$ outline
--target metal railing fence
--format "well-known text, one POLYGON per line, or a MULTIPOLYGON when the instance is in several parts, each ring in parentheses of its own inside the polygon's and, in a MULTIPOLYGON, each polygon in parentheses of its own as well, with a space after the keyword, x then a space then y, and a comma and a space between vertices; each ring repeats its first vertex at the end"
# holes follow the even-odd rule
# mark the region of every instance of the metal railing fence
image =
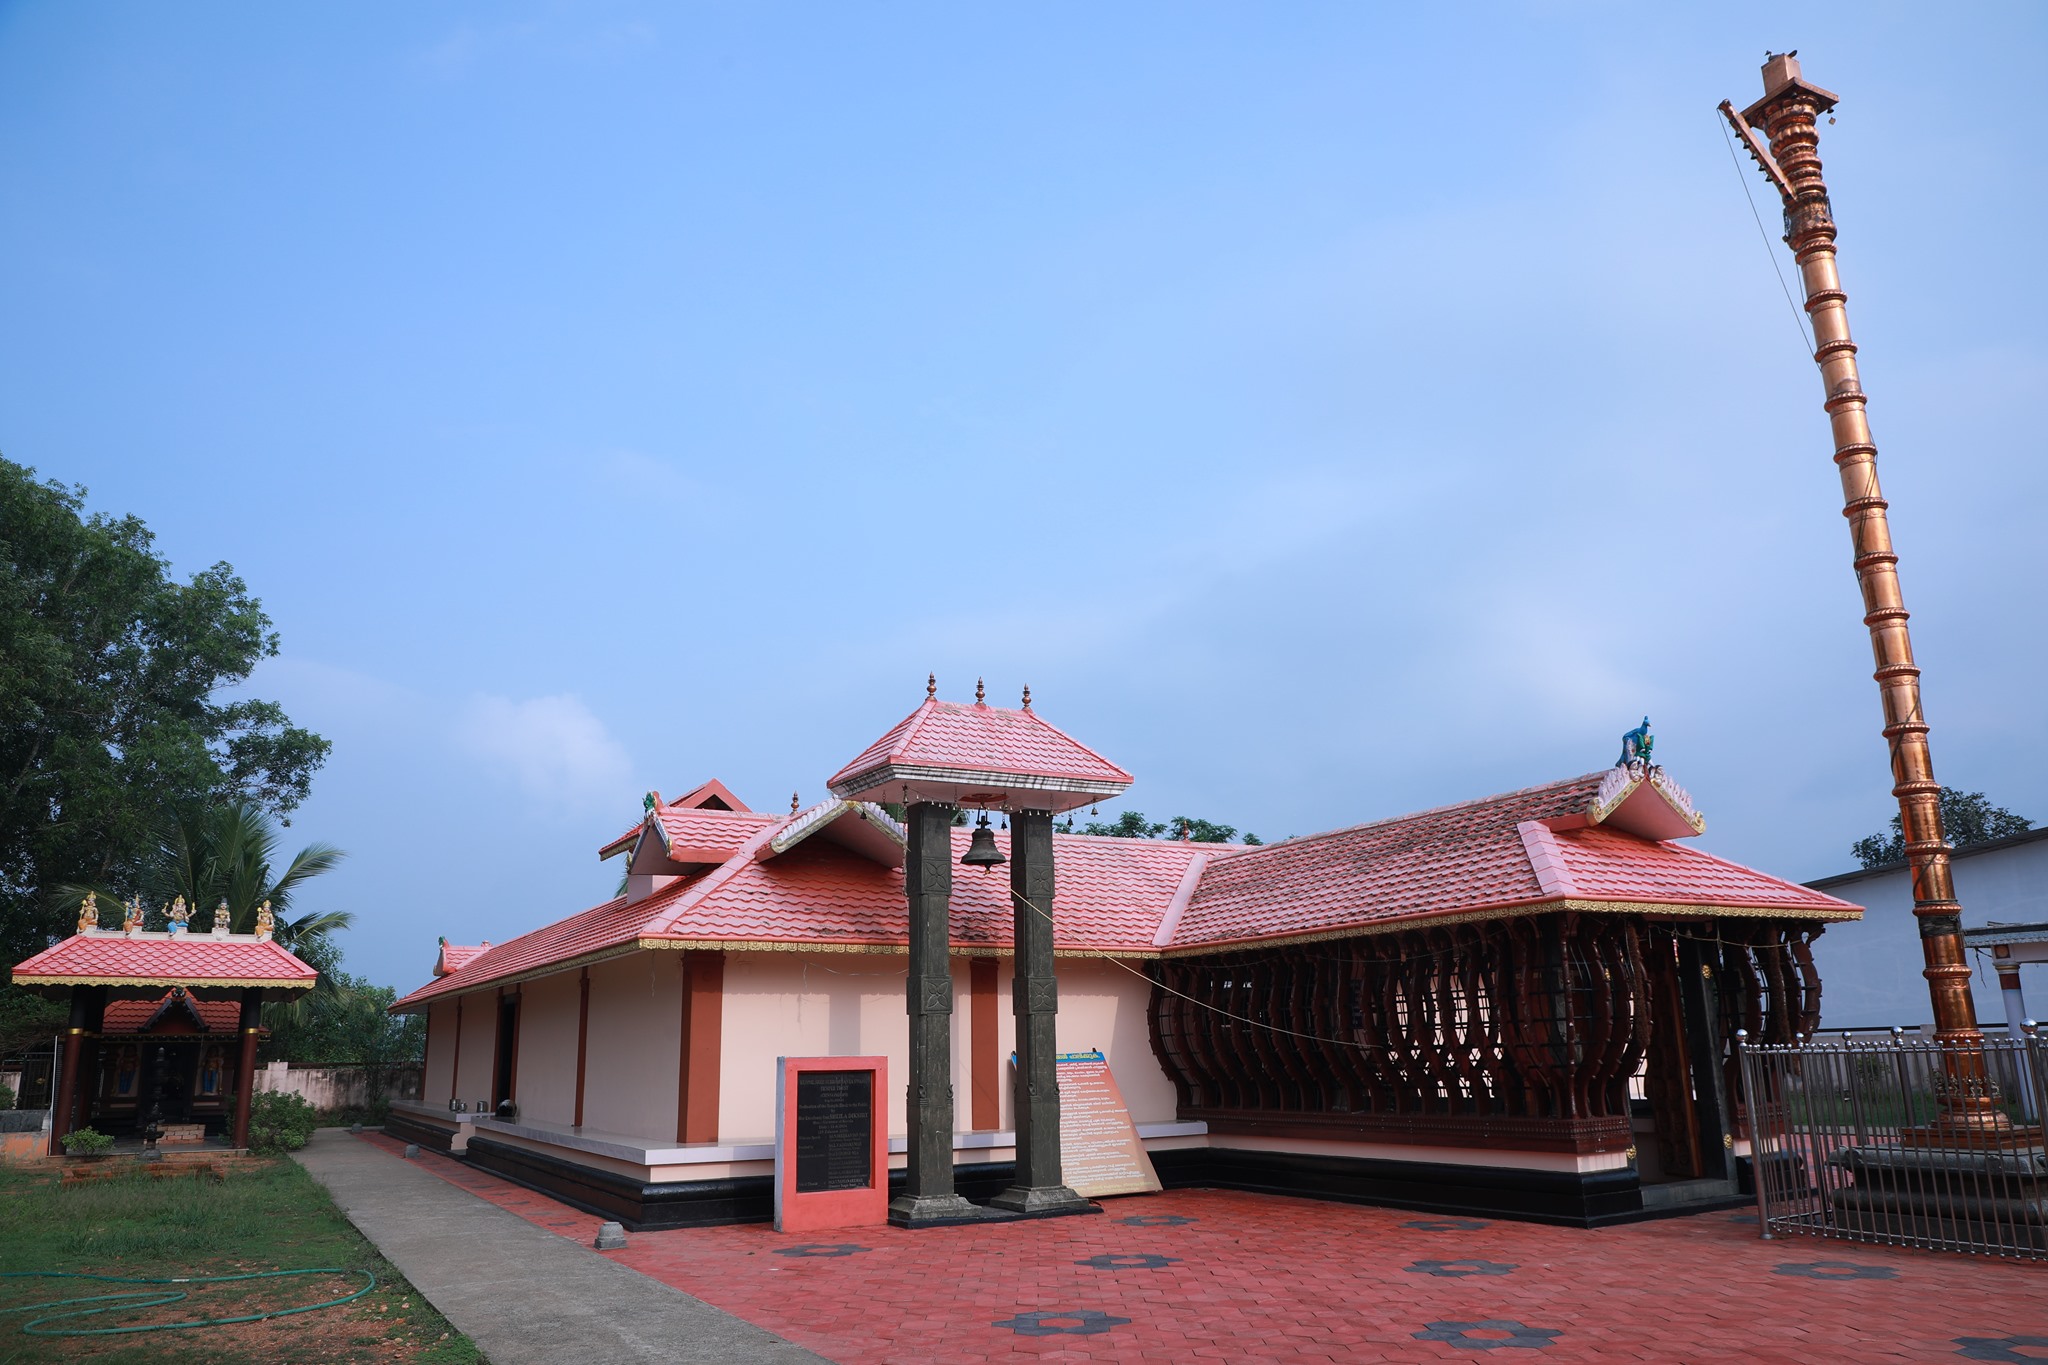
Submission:
POLYGON ((1819 1038, 1793 1045, 1753 1045, 1737 1034, 1762 1235, 1802 1234, 1966 1253, 2048 1260, 2048 1156, 2039 1127, 2048 1108, 2048 1040, 2030 1024, 2024 1037, 1986 1037, 1980 1049, 1958 1050, 1915 1036, 1819 1038), (2011 1128, 1972 1135, 1938 1123, 1942 1097, 1959 1088, 1989 1097, 2011 1128))

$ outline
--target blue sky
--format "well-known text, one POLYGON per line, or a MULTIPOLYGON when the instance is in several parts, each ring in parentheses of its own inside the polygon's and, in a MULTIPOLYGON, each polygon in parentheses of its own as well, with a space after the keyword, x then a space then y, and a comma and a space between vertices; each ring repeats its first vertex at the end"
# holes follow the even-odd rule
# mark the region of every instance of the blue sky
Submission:
POLYGON ((1845 96, 1822 142, 1942 779, 2048 821, 2038 516, 2048 490, 2037 410, 2044 377, 2044 13, 2036 7, 1867 6, 1774 20, 1755 7, 1231 5, 9 5, 0 14, 0 451, 147 521, 181 572, 228 559, 266 602, 285 644, 252 685, 336 745, 291 833, 352 854, 303 904, 356 911, 350 966, 401 989, 425 979, 434 938, 502 940, 607 896, 617 875, 593 850, 636 819, 641 793, 718 777, 763 809, 803 796, 919 700, 927 669, 957 699, 982 675, 1137 774, 1128 805, 1297 835, 1602 768, 1646 710, 1666 763, 1710 817, 1704 848, 1798 879, 1833 873, 1894 808, 1819 389, 1712 111, 1756 98, 1766 48, 1799 47, 1809 78, 1845 96))

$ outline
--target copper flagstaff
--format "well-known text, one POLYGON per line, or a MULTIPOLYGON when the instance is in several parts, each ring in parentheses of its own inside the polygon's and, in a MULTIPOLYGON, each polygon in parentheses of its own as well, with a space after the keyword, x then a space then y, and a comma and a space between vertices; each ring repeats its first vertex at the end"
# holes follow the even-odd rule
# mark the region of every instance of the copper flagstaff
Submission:
POLYGON ((1937 1034, 1950 1058, 1936 1128, 1947 1134, 1990 1134, 2011 1128, 1985 1071, 1950 864, 1918 683, 1921 671, 1914 661, 1873 443, 1836 261, 1836 228, 1817 150, 1817 118, 1836 106, 1838 96, 1804 80, 1795 53, 1770 55, 1762 69, 1765 96, 1738 114, 1726 100, 1719 107, 1782 197, 1785 237, 1800 270, 1840 478, 1882 705, 1925 965, 1937 1034), (1764 132, 1767 150, 1749 130, 1764 132))

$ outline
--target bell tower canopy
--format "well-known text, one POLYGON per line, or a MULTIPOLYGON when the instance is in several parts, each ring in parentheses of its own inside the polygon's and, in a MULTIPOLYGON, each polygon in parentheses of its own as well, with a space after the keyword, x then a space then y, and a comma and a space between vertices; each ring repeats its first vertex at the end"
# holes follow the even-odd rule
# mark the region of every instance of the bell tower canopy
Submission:
POLYGON ((972 703, 945 702, 930 694, 919 707, 834 775, 827 784, 834 795, 851 800, 949 803, 954 805, 1062 812, 1120 795, 1133 783, 1132 775, 1040 718, 1027 703, 1020 709, 993 708, 980 699, 972 703))

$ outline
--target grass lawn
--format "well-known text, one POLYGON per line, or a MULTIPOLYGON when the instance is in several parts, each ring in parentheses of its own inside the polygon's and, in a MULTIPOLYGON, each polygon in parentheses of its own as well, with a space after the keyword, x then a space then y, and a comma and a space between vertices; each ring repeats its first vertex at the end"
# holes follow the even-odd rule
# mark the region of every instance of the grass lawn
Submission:
MULTIPOLYGON (((43 1314, 15 1309, 49 1300, 154 1288, 86 1280, 0 1279, 0 1363, 87 1359, 112 1365, 274 1365, 281 1362, 404 1362, 408 1365, 480 1365, 481 1357, 344 1218, 323 1188, 292 1160, 235 1161, 224 1183, 201 1178, 153 1179, 143 1170, 65 1190, 56 1167, 0 1167, 0 1272, 61 1271, 146 1277, 194 1276, 311 1268, 374 1272, 377 1288, 348 1304, 262 1322, 110 1336, 48 1337, 23 1335, 20 1325, 43 1314)), ((50 1327, 103 1327, 227 1317, 339 1298, 363 1285, 361 1274, 345 1273, 191 1287, 184 1302, 110 1312, 50 1327)))

